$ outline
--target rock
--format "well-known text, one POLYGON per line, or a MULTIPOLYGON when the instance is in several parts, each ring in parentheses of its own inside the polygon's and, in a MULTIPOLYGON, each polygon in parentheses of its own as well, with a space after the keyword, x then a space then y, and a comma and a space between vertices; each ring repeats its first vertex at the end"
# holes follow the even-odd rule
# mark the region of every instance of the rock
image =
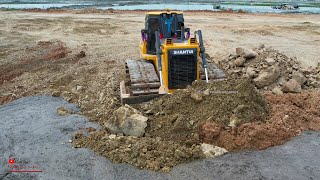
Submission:
POLYGON ((221 126, 215 123, 205 122, 207 123, 202 124, 200 127, 200 134, 201 138, 205 141, 210 141, 215 137, 216 137, 220 134, 221 128, 221 126))
POLYGON ((52 94, 53 97, 59 97, 61 94, 61 92, 59 91, 54 91, 52 94))
POLYGON ((167 173, 171 171, 171 168, 166 166, 167 167, 164 167, 159 171, 167 173))
POLYGON ((254 82, 257 87, 260 88, 267 86, 273 83, 277 80, 280 75, 280 69, 278 65, 274 65, 263 71, 258 75, 258 77, 254 79, 254 82))
POLYGON ((72 113, 73 112, 65 107, 60 107, 57 109, 57 113, 62 116, 65 116, 72 113))
POLYGON ((320 88, 320 82, 318 81, 312 81, 311 83, 310 81, 310 86, 312 86, 314 88, 320 88))
POLYGON ((259 45, 258 49, 260 49, 260 50, 265 48, 265 46, 266 45, 263 44, 259 45))
POLYGON ((153 115, 154 114, 153 109, 150 109, 146 111, 145 114, 149 115, 153 115))
POLYGON ((283 94, 283 93, 279 87, 275 87, 272 91, 273 93, 278 95, 283 94))
POLYGON ((296 93, 301 92, 301 87, 299 83, 294 79, 290 79, 282 88, 282 91, 286 93, 292 92, 290 93, 296 93))
POLYGON ((295 64, 291 67, 295 70, 298 70, 299 69, 299 65, 295 64))
POLYGON ((181 132, 186 131, 186 132, 190 131, 191 127, 191 123, 190 125, 189 123, 183 116, 179 116, 175 122, 174 123, 172 129, 172 131, 177 132, 181 132))
POLYGON ((246 59, 250 59, 255 58, 258 54, 254 51, 251 49, 246 49, 238 47, 237 49, 236 47, 236 54, 246 59))
POLYGON ((248 67, 246 71, 246 74, 250 77, 254 77, 256 75, 255 68, 251 67, 248 67))
POLYGON ((237 59, 233 61, 233 65, 237 67, 239 67, 243 66, 246 61, 246 59, 242 57, 238 57, 237 59))
POLYGON ((242 105, 238 105, 233 111, 234 114, 244 113, 244 112, 248 111, 250 107, 248 105, 240 104, 242 105))
POLYGON ((292 78, 298 82, 301 86, 307 81, 307 78, 301 73, 296 71, 296 73, 295 71, 292 75, 292 78))
POLYGON ((283 85, 287 82, 285 78, 281 76, 281 77, 278 78, 277 83, 282 86, 283 85))
POLYGON ((287 121, 289 119, 289 115, 285 115, 283 118, 284 121, 287 121))
POLYGON ((231 127, 237 127, 240 123, 241 121, 236 114, 233 114, 230 118, 230 120, 228 126, 231 127))
POLYGON ((269 65, 273 65, 277 62, 272 58, 266 58, 265 60, 269 65))
POLYGON ((77 86, 76 89, 76 91, 81 91, 83 88, 83 86, 77 86))
POLYGON ((147 122, 148 118, 144 116, 139 112, 135 109, 127 105, 121 107, 114 111, 113 115, 113 119, 111 119, 104 124, 105 126, 111 133, 116 134, 122 133, 126 135, 135 136, 139 137, 143 136, 145 132, 145 128, 147 127, 147 122))
POLYGON ((116 139, 116 135, 114 134, 110 134, 108 137, 108 139, 116 139))
POLYGON ((204 154, 207 158, 210 158, 222 155, 228 152, 226 149, 216 146, 214 146, 210 144, 202 143, 201 145, 201 149, 204 154))
POLYGON ((80 51, 77 55, 76 53, 76 57, 75 55, 76 59, 79 59, 85 57, 86 55, 84 51, 80 51))
POLYGON ((196 103, 197 101, 197 103, 202 101, 203 99, 200 93, 196 92, 192 93, 191 92, 191 97, 196 103))
POLYGON ((202 93, 206 96, 210 95, 210 89, 207 89, 202 93))

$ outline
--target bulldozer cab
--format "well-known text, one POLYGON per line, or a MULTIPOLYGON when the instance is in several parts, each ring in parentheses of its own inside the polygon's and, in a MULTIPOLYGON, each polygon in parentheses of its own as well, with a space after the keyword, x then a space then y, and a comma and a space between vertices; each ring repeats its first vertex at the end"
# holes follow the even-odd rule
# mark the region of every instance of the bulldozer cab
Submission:
POLYGON ((160 34, 160 39, 173 38, 181 39, 182 33, 181 34, 181 29, 184 25, 184 20, 183 15, 182 13, 172 12, 167 12, 165 13, 150 13, 146 14, 145 23, 145 29, 141 30, 147 35, 147 53, 150 54, 156 54, 155 39, 155 33, 157 30, 160 34))

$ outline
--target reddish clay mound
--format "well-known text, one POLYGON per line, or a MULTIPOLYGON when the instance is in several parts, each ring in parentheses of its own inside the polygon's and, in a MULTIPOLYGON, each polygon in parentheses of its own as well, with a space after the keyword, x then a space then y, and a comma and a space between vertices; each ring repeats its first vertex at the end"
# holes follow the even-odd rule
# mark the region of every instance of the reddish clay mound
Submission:
POLYGON ((5 64, 1 66, 0 67, 0 85, 7 81, 9 81, 21 75, 25 72, 29 72, 38 68, 39 68, 44 65, 45 61, 55 61, 60 60, 66 56, 67 54, 71 52, 66 46, 65 44, 59 41, 53 42, 47 42, 41 41, 35 46, 29 47, 24 50, 26 53, 17 63, 13 64, 5 64))
POLYGON ((222 130, 218 136, 211 136, 212 138, 208 138, 210 135, 210 130, 202 131, 202 137, 207 143, 211 143, 225 148, 228 150, 255 149, 264 149, 273 146, 282 144, 297 135, 301 133, 302 130, 320 130, 320 92, 305 92, 298 94, 288 94, 278 95, 266 94, 266 97, 269 103, 270 109, 270 117, 266 123, 255 122, 242 124, 238 128, 234 128, 230 130, 222 130))

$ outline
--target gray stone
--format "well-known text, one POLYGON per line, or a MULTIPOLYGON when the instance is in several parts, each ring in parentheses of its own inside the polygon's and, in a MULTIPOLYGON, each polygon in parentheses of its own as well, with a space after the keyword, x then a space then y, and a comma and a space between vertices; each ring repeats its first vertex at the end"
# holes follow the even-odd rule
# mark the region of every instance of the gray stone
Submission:
POLYGON ((280 69, 278 65, 274 65, 265 70, 260 73, 257 78, 254 79, 254 82, 257 87, 260 88, 267 86, 273 83, 277 80, 280 75, 280 69))
POLYGON ((226 149, 216 146, 210 144, 202 143, 201 145, 201 149, 204 154, 207 158, 210 158, 222 155, 228 152, 226 149))
POLYGON ((277 83, 282 86, 283 85, 287 82, 285 78, 281 76, 281 77, 278 78, 277 83))
POLYGON ((113 118, 112 118, 104 124, 105 126, 111 133, 116 134, 122 133, 126 135, 135 136, 139 137, 143 136, 145 132, 145 128, 147 127, 147 122, 148 118, 142 115, 141 114, 140 112, 133 108, 127 105, 121 107, 114 111, 113 116, 113 118))
POLYGON ((272 58, 266 58, 265 60, 269 65, 273 65, 277 62, 272 58))
POLYGON ((278 87, 275 87, 272 91, 273 93, 279 95, 279 94, 283 94, 282 90, 278 87))
POLYGON ((257 52, 256 52, 251 49, 246 49, 239 47, 237 48, 236 49, 236 54, 246 59, 249 59, 254 58, 258 55, 257 52))
POLYGON ((307 81, 307 78, 301 73, 296 71, 296 73, 295 71, 292 75, 292 78, 296 80, 301 86, 307 81))
POLYGON ((110 134, 108 137, 108 139, 115 139, 116 137, 116 135, 114 134, 110 134))
POLYGON ((61 92, 59 91, 54 91, 52 94, 53 97, 59 97, 61 94, 61 92))
POLYGON ((192 93, 191 92, 191 97, 196 103, 197 101, 197 103, 202 101, 203 99, 200 93, 196 92, 192 93))
POLYGON ((314 88, 320 88, 320 82, 318 81, 311 81, 310 83, 310 87, 311 86, 314 88))
POLYGON ((301 86, 295 79, 291 79, 283 86, 282 91, 286 93, 292 92, 290 93, 296 93, 301 92, 301 86))
POLYGON ((81 91, 83 88, 83 86, 79 86, 79 84, 76 88, 76 91, 81 91))
POLYGON ((231 127, 237 127, 240 123, 241 121, 236 114, 233 114, 230 118, 228 126, 231 127))
POLYGON ((250 77, 254 77, 256 74, 255 69, 252 67, 248 67, 246 71, 246 74, 250 77))
POLYGON ((237 67, 239 67, 243 66, 246 61, 246 59, 242 57, 238 57, 237 59, 233 61, 233 65, 237 67))
POLYGON ((210 95, 210 89, 206 89, 203 94, 206 96, 210 95))

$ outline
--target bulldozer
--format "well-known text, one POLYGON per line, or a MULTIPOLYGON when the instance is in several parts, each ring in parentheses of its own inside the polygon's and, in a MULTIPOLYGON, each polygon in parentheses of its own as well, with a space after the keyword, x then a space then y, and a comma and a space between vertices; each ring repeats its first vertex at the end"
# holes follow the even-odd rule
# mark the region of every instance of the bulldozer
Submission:
POLYGON ((145 15, 145 28, 141 30, 140 52, 142 59, 136 60, 129 59, 125 61, 126 67, 126 79, 120 83, 120 95, 122 104, 132 104, 145 102, 162 95, 172 93, 177 89, 185 88, 196 80, 203 80, 207 82, 214 80, 225 78, 225 74, 217 65, 212 62, 208 63, 206 56, 204 44, 201 30, 195 31, 191 37, 190 28, 185 28, 184 21, 183 12, 166 10, 161 12, 147 12, 145 15))

